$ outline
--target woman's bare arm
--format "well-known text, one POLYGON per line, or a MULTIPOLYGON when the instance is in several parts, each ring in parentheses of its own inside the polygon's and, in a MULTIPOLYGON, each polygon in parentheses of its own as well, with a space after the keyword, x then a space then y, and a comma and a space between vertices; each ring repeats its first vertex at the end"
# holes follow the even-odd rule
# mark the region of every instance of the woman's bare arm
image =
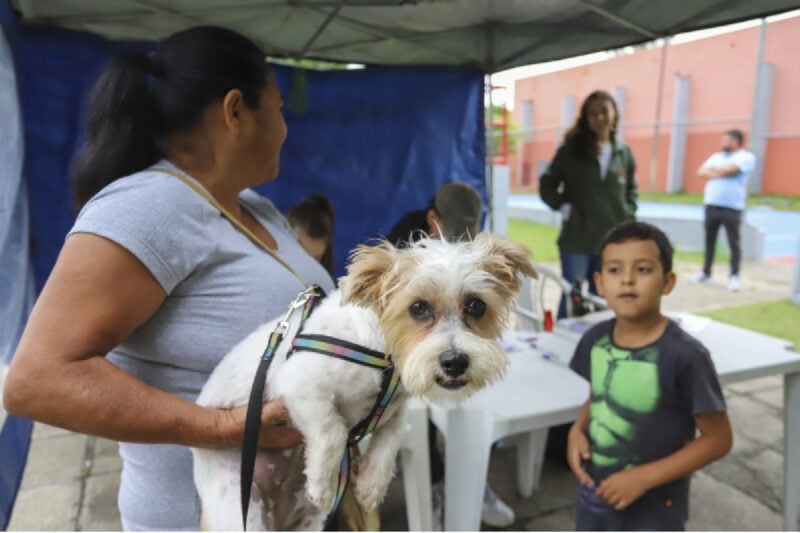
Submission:
MULTIPOLYGON (((96 235, 79 233, 69 237, 33 310, 9 369, 4 392, 4 403, 9 413, 79 432, 122 441, 180 444, 201 447, 225 447, 239 445, 244 424, 244 408, 229 410, 209 409, 146 385, 106 360, 105 356, 155 313, 166 297, 162 287, 138 259, 119 245, 96 235)), ((262 435, 262 444, 277 447, 292 446, 301 440, 298 432, 284 427, 274 427, 286 422, 288 416, 280 404, 267 404, 261 414, 271 436, 262 435)))

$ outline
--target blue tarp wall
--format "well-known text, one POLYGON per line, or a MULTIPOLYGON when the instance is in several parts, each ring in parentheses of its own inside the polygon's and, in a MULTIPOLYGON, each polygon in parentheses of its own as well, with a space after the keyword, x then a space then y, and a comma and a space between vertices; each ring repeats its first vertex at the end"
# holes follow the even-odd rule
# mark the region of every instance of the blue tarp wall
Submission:
MULTIPOLYGON (((440 185, 450 180, 467 182, 480 192, 486 205, 483 72, 473 68, 373 68, 345 71, 309 71, 275 65, 275 73, 286 103, 284 110, 289 132, 281 157, 279 180, 258 189, 284 211, 309 193, 322 192, 332 201, 336 215, 335 246, 336 276, 343 275, 348 252, 356 245, 386 233, 405 211, 424 208, 440 185)), ((46 280, 74 218, 67 178, 69 165, 82 141, 82 122, 87 94, 107 61, 117 53, 130 50, 149 51, 153 44, 110 42, 94 35, 48 27, 18 27, 4 2, 0 1, 0 12, 6 33, 15 33, 15 51, 26 148, 23 174, 27 180, 32 268, 37 293, 46 280)), ((0 443, 0 528, 7 520, 27 452, 30 424, 7 419, 0 443)), ((17 234, 28 235, 27 228, 20 227, 17 234)))
MULTIPOLYGON (((346 71, 308 71, 275 65, 275 73, 286 103, 284 110, 289 133, 281 154, 281 168, 278 180, 258 189, 284 211, 308 194, 320 191, 332 201, 336 215, 335 252, 337 276, 342 274, 347 255, 354 245, 387 232, 406 210, 425 207, 441 183, 452 180, 468 182, 485 197, 485 151, 483 109, 483 74, 478 70, 458 68, 374 68, 346 71)), ((23 32, 20 49, 20 75, 27 143, 26 168, 31 199, 31 220, 34 268, 38 290, 46 279, 74 217, 67 182, 68 166, 82 140, 81 122, 86 95, 109 58, 123 49, 147 47, 107 42, 93 35, 51 28, 33 28, 23 32)))
MULTIPOLYGON (((22 171, 24 151, 22 119, 20 115, 14 52, 17 41, 15 18, 5 2, 0 2, 0 113, 0 202, 0 392, 4 381, 7 368, 33 301, 33 286, 28 249, 28 204, 22 171)), ((28 420, 15 417, 7 417, 0 404, 0 528, 5 530, 23 471, 29 447, 32 423, 28 420)))

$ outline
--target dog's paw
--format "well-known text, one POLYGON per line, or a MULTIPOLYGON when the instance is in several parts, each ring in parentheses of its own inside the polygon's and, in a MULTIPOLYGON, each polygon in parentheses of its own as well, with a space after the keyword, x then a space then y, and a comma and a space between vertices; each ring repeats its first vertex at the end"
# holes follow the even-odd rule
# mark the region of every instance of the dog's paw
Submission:
POLYGON ((354 494, 359 504, 367 511, 373 511, 382 501, 385 494, 379 494, 375 487, 371 485, 367 486, 357 483, 355 483, 354 494))
POLYGON ((374 463, 367 460, 359 462, 357 471, 357 475, 354 481, 354 494, 360 505, 369 511, 376 508, 383 500, 387 491, 389 482, 392 477, 392 472, 386 472, 376 467, 374 463))
POLYGON ((306 491, 309 499, 320 511, 327 513, 332 510, 336 496, 337 482, 337 478, 334 477, 332 480, 319 480, 312 482, 309 478, 307 481, 306 491))

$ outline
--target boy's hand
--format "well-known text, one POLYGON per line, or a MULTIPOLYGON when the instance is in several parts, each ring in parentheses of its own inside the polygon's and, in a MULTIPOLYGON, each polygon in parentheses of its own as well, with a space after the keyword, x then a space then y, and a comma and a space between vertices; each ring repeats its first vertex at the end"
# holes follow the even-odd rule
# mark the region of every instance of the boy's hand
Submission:
POLYGON ((583 468, 584 461, 588 461, 591 456, 589 441, 586 435, 577 425, 573 425, 568 434, 567 457, 567 461, 570 468, 581 484, 591 487, 595 485, 593 480, 583 468))
POLYGON ((639 468, 629 468, 613 474, 601 482, 596 491, 596 495, 603 499, 617 510, 622 510, 630 505, 649 489, 647 482, 643 478, 642 473, 639 468))

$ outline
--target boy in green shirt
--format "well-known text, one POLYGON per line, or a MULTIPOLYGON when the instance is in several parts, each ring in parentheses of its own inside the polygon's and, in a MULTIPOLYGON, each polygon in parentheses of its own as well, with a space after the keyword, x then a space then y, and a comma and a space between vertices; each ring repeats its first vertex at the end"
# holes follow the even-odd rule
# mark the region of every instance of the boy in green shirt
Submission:
POLYGON ((591 393, 569 433, 566 460, 579 481, 576 530, 684 530, 688 515, 689 482, 691 473, 724 456, 732 446, 732 435, 722 392, 708 349, 660 312, 661 297, 671 292, 677 280, 672 270, 673 249, 664 233, 654 226, 641 222, 626 222, 610 231, 601 249, 601 270, 594 275, 598 289, 616 316, 591 328, 581 339, 570 364, 571 368, 591 382, 591 393))

